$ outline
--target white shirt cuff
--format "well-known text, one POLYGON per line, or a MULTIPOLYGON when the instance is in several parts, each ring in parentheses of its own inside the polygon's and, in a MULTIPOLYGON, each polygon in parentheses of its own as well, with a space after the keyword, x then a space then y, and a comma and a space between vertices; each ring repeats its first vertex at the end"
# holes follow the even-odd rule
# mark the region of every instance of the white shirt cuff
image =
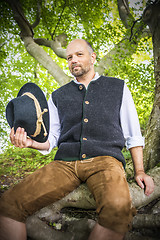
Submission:
POLYGON ((126 140, 126 144, 125 144, 127 149, 129 149, 133 147, 142 146, 144 147, 145 145, 145 138, 140 136, 135 136, 133 137, 128 137, 126 140))
POLYGON ((48 140, 50 144, 50 148, 47 150, 38 150, 41 154, 45 155, 49 154, 52 150, 52 149, 56 147, 56 138, 55 137, 51 137, 49 134, 48 140))
POLYGON ((48 150, 38 150, 41 154, 46 155, 50 153, 52 149, 51 148, 48 150))

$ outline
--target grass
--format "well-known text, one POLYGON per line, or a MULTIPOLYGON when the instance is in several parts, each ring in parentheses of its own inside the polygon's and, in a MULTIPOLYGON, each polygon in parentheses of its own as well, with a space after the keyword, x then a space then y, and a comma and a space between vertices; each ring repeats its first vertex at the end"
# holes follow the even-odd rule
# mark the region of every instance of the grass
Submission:
POLYGON ((11 185, 16 183, 26 176, 32 173, 37 169, 42 167, 47 164, 53 161, 56 150, 53 150, 50 154, 46 155, 42 155, 41 153, 36 150, 30 149, 22 149, 16 148, 12 146, 10 146, 1 154, 0 155, 0 191, 2 192, 10 187, 11 185))

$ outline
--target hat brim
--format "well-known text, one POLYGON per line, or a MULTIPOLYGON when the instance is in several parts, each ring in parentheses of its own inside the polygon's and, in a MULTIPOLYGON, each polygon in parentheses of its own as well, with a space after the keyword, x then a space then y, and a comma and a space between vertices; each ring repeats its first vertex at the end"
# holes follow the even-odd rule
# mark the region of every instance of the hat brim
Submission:
MULTIPOLYGON (((47 109, 48 111, 43 114, 43 122, 45 126, 47 132, 47 136, 44 136, 44 129, 41 125, 41 130, 39 134, 37 136, 33 137, 32 135, 28 135, 29 137, 38 142, 43 142, 47 141, 49 132, 49 112, 48 104, 46 98, 44 94, 40 88, 39 86, 38 86, 34 83, 30 82, 22 86, 18 93, 17 98, 21 96, 25 93, 29 92, 29 93, 33 94, 38 101, 41 108, 42 113, 44 109, 47 109)), ((11 107, 11 104, 7 104, 9 105, 6 109, 6 117, 8 122, 10 126, 10 127, 14 127, 14 118, 11 107)), ((35 122, 34 124, 36 124, 35 122)))

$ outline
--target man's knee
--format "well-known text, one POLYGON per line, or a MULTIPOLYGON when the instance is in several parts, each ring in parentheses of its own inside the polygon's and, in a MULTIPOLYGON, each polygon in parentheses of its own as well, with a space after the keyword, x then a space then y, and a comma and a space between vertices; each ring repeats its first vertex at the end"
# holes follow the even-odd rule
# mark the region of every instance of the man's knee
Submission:
POLYGON ((23 215, 22 207, 13 199, 11 197, 9 202, 8 199, 10 197, 6 196, 8 197, 6 201, 5 195, 4 197, 3 195, 2 198, 0 200, 0 209, 1 215, 7 218, 13 219, 20 222, 25 222, 27 215, 25 212, 23 215))
POLYGON ((133 217, 135 214, 135 208, 133 208, 130 200, 116 198, 111 200, 111 199, 103 201, 103 204, 102 204, 100 209, 98 209, 98 213, 99 215, 98 220, 99 224, 116 232, 123 234, 129 230, 133 217))

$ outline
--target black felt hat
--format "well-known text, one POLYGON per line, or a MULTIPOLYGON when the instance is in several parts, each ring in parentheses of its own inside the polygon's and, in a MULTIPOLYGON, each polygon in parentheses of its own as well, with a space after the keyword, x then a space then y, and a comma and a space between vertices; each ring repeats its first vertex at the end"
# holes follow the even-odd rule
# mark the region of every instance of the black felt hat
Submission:
POLYGON ((44 142, 47 140, 49 131, 49 111, 47 101, 42 91, 36 84, 32 83, 26 83, 20 90, 16 98, 15 98, 9 102, 6 108, 6 118, 11 128, 14 127, 15 132, 18 127, 24 128, 27 133, 27 137, 28 136, 36 141, 40 142, 44 142))

